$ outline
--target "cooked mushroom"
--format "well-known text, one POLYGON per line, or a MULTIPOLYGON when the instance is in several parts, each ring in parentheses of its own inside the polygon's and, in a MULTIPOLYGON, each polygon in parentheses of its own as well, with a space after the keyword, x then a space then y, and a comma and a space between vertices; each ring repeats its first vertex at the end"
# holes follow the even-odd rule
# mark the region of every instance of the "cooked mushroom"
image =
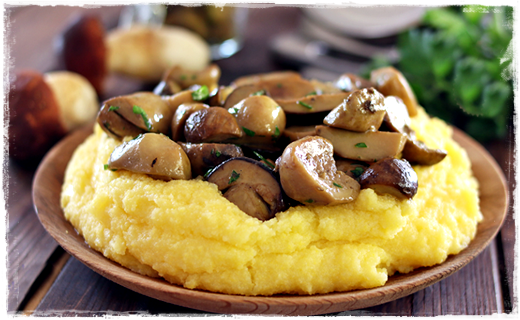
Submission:
POLYGON ((196 177, 200 175, 205 175, 209 170, 214 168, 223 162, 231 158, 240 157, 244 156, 242 149, 238 146, 233 144, 201 143, 188 143, 178 142, 190 159, 193 177, 196 177))
POLYGON ((342 92, 338 93, 334 93, 317 95, 313 95, 313 94, 292 99, 275 99, 279 105, 283 108, 286 113, 291 114, 305 114, 312 113, 312 114, 325 111, 329 111, 335 108, 343 102, 351 94, 348 92, 342 92))
POLYGON ((316 126, 312 125, 308 126, 294 126, 288 127, 284 130, 283 135, 283 136, 288 138, 290 142, 292 142, 308 136, 312 136, 316 135, 316 126))
POLYGON ((409 84, 401 72, 392 67, 384 67, 371 72, 371 76, 370 80, 376 84, 376 89, 386 96, 396 96, 402 99, 407 107, 409 115, 413 117, 417 114, 417 100, 409 84))
POLYGON ((234 87, 230 86, 219 86, 219 88, 215 91, 212 94, 209 99, 209 105, 214 106, 224 106, 225 102, 230 94, 234 91, 234 87))
POLYGON ((141 135, 134 139, 123 143, 114 149, 108 161, 106 168, 112 170, 124 169, 130 171, 138 173, 146 174, 154 178, 168 181, 174 179, 188 179, 192 178, 190 161, 187 155, 179 145, 164 135, 155 133, 147 133, 141 135))
POLYGON ((161 81, 154 90, 154 93, 161 95, 171 95, 195 85, 206 85, 211 92, 217 88, 221 73, 220 69, 217 64, 212 64, 201 70, 195 71, 185 69, 178 65, 175 66, 169 69, 165 72, 161 81))
POLYGON ((250 96, 257 94, 266 94, 265 90, 263 90, 261 85, 257 84, 249 84, 234 88, 231 92, 227 97, 223 105, 224 108, 229 109, 233 107, 242 100, 250 96))
POLYGON ((379 194, 389 194, 401 199, 410 199, 414 197, 417 192, 418 184, 418 178, 416 173, 407 161, 393 158, 384 158, 371 165, 368 169, 363 172, 359 178, 360 183, 362 188, 371 188, 379 194))
POLYGON ((270 169, 263 164, 250 158, 239 157, 230 159, 222 163, 209 173, 206 180, 216 184, 225 197, 236 205, 247 214, 264 221, 274 217, 276 213, 284 209, 284 203, 280 184, 270 169))
POLYGON ((119 139, 128 135, 135 136, 136 133, 147 132, 152 132, 168 134, 173 113, 167 104, 161 98, 161 97, 150 92, 140 92, 129 95, 121 96, 110 99, 104 102, 102 108, 98 114, 97 121, 108 134, 119 139))
POLYGON ((186 120, 184 127, 184 135, 187 142, 197 143, 206 142, 222 142, 242 137, 243 133, 234 116, 225 109, 220 107, 210 107, 210 108, 199 110, 192 113, 186 120))
POLYGON ((181 104, 188 103, 195 103, 200 102, 193 99, 193 94, 194 90, 191 90, 187 89, 189 90, 184 90, 173 95, 166 95, 160 96, 163 100, 169 107, 172 112, 175 113, 177 109, 181 104))
POLYGON ((358 182, 347 175, 343 172, 337 170, 333 156, 333 146, 329 141, 321 137, 314 136, 304 138, 297 141, 293 142, 287 146, 279 160, 277 160, 277 167, 280 175, 280 179, 284 192, 291 198, 305 204, 320 205, 337 204, 350 202, 357 198, 360 187, 358 182))
POLYGON ((440 149, 432 149, 428 148, 424 142, 418 140, 414 140, 408 139, 406 143, 402 152, 402 158, 403 158, 414 164, 425 165, 432 165, 436 164, 441 161, 447 156, 447 151, 440 149))
POLYGON ((194 112, 200 110, 209 108, 211 106, 201 103, 183 103, 176 110, 172 119, 171 126, 171 136, 173 141, 179 141, 184 139, 184 126, 187 118, 194 112))
POLYGON ((399 155, 403 149, 407 138, 404 134, 399 133, 378 131, 361 133, 338 129, 320 125, 316 127, 317 135, 321 136, 329 140, 334 147, 334 152, 341 157, 349 159, 364 161, 369 162, 373 162, 386 157, 395 157, 399 155))
POLYGON ((399 97, 393 96, 387 96, 384 101, 385 105, 386 112, 385 116, 383 120, 384 125, 389 131, 403 133, 401 134, 406 134, 409 138, 414 139, 415 135, 414 131, 410 128, 410 118, 406 106, 399 97))
POLYGON ((237 143, 241 143, 249 145, 258 146, 267 145, 275 143, 285 129, 286 121, 285 113, 274 100, 264 95, 251 96, 241 101, 233 107, 227 110, 229 113, 234 115, 239 126, 245 133, 237 143))
POLYGON ((289 81, 295 79, 301 79, 301 75, 299 73, 292 71, 278 71, 280 72, 275 72, 256 74, 241 77, 234 80, 231 85, 235 87, 256 83, 263 81, 273 81, 280 82, 289 81))
POLYGON ((385 97, 373 88, 365 88, 353 92, 338 106, 331 111, 325 118, 323 122, 329 126, 358 132, 375 131, 380 127, 385 115, 385 97))
POLYGON ((345 172, 346 174, 355 179, 359 178, 360 176, 369 166, 367 163, 353 160, 349 159, 339 158, 335 158, 337 170, 340 171, 345 172))
POLYGON ((351 73, 344 73, 339 78, 334 81, 334 85, 340 89, 344 91, 354 91, 365 88, 375 87, 374 83, 368 80, 351 73))

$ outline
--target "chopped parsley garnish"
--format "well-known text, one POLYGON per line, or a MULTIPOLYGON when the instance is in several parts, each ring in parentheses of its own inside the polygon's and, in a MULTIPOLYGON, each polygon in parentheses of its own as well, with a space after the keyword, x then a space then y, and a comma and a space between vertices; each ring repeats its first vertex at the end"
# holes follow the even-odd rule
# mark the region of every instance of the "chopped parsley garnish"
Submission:
POLYGON ((152 126, 150 121, 145 111, 141 108, 135 105, 133 107, 133 113, 136 114, 141 115, 142 118, 147 129, 150 130, 152 129, 152 126))
POLYGON ((104 170, 118 171, 116 170, 118 169, 111 169, 109 168, 109 164, 104 164, 104 170))
POLYGON ((360 148, 367 148, 367 145, 363 142, 359 142, 361 143, 357 143, 355 146, 355 147, 360 148))
POLYGON ((312 199, 308 199, 303 202, 309 203, 313 203, 315 201, 312 199))
POLYGON ((111 111, 116 111, 121 107, 117 106, 109 106, 109 111, 108 109, 109 113, 111 111))
POLYGON ((242 128, 246 134, 246 135, 251 137, 255 136, 255 132, 251 130, 244 127, 242 127, 242 128))
POLYGON ((231 114, 237 114, 239 110, 237 107, 233 107, 233 108, 228 109, 228 112, 231 114))
POLYGON ((317 95, 317 92, 315 91, 311 91, 313 92, 309 92, 306 96, 317 95))
POLYGON ((282 88, 282 84, 280 83, 278 83, 277 86, 277 88, 282 88))
POLYGON ((220 157, 221 156, 221 152, 219 150, 213 149, 212 148, 211 154, 213 154, 217 157, 220 157))
POLYGON ((273 164, 260 154, 258 152, 254 151, 252 152, 262 161, 271 168, 273 169, 276 167, 273 164))
POLYGON ((183 75, 180 76, 181 81, 182 80, 186 80, 187 78, 187 76, 183 74, 183 75))
POLYGON ((214 168, 212 167, 210 168, 206 171, 206 172, 203 177, 206 178, 207 178, 208 175, 212 172, 214 168))
POLYGON ((251 94, 251 96, 265 95, 266 94, 265 90, 260 90, 258 91, 257 91, 251 94))
POLYGON ((191 79, 194 80, 197 78, 197 75, 192 75, 191 79))
POLYGON ((273 135, 271 136, 273 140, 277 140, 279 137, 281 133, 278 127, 279 126, 275 126, 275 131, 273 135))
POLYGON ((335 182, 333 182, 333 185, 339 188, 343 188, 344 187, 339 184, 335 182))
POLYGON ((239 179, 240 176, 239 172, 238 174, 235 170, 232 170, 231 176, 230 176, 228 184, 231 184, 239 179))
POLYGON ((206 100, 209 96, 209 90, 207 86, 205 85, 204 85, 192 92, 192 99, 196 101, 201 101, 206 100))
POLYGON ((355 178, 358 178, 364 171, 365 170, 361 167, 356 167, 356 168, 350 171, 351 172, 352 172, 355 178))
POLYGON ((314 108, 310 105, 306 103, 301 101, 297 101, 297 105, 298 104, 310 110, 314 108))

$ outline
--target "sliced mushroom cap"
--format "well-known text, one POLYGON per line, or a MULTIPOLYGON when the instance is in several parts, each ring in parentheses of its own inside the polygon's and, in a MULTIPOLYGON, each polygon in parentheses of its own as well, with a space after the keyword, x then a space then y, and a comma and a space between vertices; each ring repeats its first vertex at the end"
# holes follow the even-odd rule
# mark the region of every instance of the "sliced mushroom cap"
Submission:
POLYGON ((384 158, 371 165, 359 178, 360 183, 362 188, 371 188, 379 194, 390 194, 400 199, 410 199, 414 197, 417 192, 418 184, 418 178, 416 173, 408 162, 409 161, 392 158, 384 158))
POLYGON ((350 202, 356 199, 358 195, 360 187, 358 182, 347 175, 343 172, 337 170, 333 156, 333 145, 323 137, 307 137, 291 143, 287 146, 279 160, 277 160, 277 166, 280 177, 280 181, 285 192, 289 197, 304 204, 321 205, 337 204, 350 202))
POLYGON ((349 159, 340 158, 336 158, 336 166, 338 171, 340 171, 344 172, 351 177, 355 179, 359 178, 360 176, 369 166, 366 162, 361 162, 349 159))
POLYGON ((178 65, 175 66, 167 70, 163 76, 162 80, 153 92, 162 95, 171 95, 195 85, 206 85, 209 89, 210 92, 217 89, 219 80, 221 75, 221 71, 217 64, 212 64, 203 69, 195 71, 185 69, 178 65))
POLYGON ((242 100, 257 93, 265 94, 265 90, 263 90, 261 85, 257 84, 249 84, 234 88, 232 92, 228 95, 224 103, 223 108, 229 109, 233 107, 237 104, 242 100))
POLYGON ((191 178, 191 165, 188 157, 181 147, 165 135, 153 133, 147 133, 139 136, 135 139, 125 142, 114 149, 108 161, 108 169, 115 170, 123 169, 138 173, 146 174, 154 178, 163 180, 182 179, 186 180, 191 178))
POLYGON ((173 95, 168 95, 160 96, 163 100, 169 107, 172 112, 175 113, 177 109, 181 104, 190 103, 197 103, 199 102, 193 99, 193 94, 194 90, 184 90, 182 91, 177 93, 173 95))
POLYGON ((385 104, 386 114, 383 120, 385 127, 389 130, 393 132, 397 132, 405 134, 411 138, 415 138, 415 134, 410 126, 411 121, 408 112, 406 105, 402 101, 399 97, 393 96, 386 96, 385 99, 385 104))
POLYGON ((209 105, 214 106, 224 106, 225 102, 230 94, 234 91, 234 87, 230 86, 220 86, 217 90, 213 92, 209 100, 209 105))
POLYGON ((386 157, 395 157, 399 155, 403 149, 407 139, 406 135, 399 133, 378 131, 361 133, 338 129, 320 125, 316 127, 317 135, 321 136, 329 140, 334 147, 334 151, 338 156, 349 159, 370 162, 374 162, 386 157))
POLYGON ((221 107, 210 107, 210 108, 199 110, 192 113, 186 120, 184 127, 184 135, 187 142, 197 143, 206 142, 222 142, 235 139, 242 137, 243 133, 234 116, 225 109, 221 107))
POLYGON ((247 214, 262 220, 267 220, 275 216, 276 213, 284 209, 284 203, 280 184, 270 169, 260 162, 249 158, 240 157, 230 159, 222 163, 207 175, 207 181, 216 184, 225 197, 236 205, 247 214))
POLYGON ((172 119, 171 126, 171 136, 173 141, 179 141, 184 139, 184 126, 187 118, 194 112, 200 110, 209 108, 211 106, 201 103, 183 103, 176 110, 172 119))
POLYGON ((278 104, 282 107, 287 114, 307 114, 312 113, 312 114, 325 111, 329 111, 335 108, 343 102, 350 94, 350 92, 342 92, 338 93, 334 93, 317 95, 310 95, 292 99, 275 99, 278 104))
POLYGON ((301 75, 299 73, 292 71, 278 71, 280 72, 275 72, 256 74, 246 76, 238 78, 233 81, 231 85, 235 87, 239 87, 239 86, 257 83, 263 81, 270 81, 279 82, 290 81, 296 79, 301 79, 301 75))
POLYGON ((402 99, 407 107, 409 115, 412 117, 417 114, 417 100, 409 84, 400 71, 392 67, 384 67, 371 72, 371 76, 370 80, 376 84, 376 89, 386 96, 396 96, 402 99))
POLYGON ((295 126, 287 127, 284 131, 282 136, 286 137, 292 142, 308 136, 312 136, 316 135, 316 126, 312 125, 308 126, 295 126))
POLYGON ((373 88, 365 88, 351 93, 348 98, 330 112, 325 118, 323 122, 327 125, 334 127, 358 132, 375 131, 380 127, 385 115, 385 97, 373 88))
POLYGON ((286 124, 286 118, 283 109, 272 99, 264 95, 251 96, 241 101, 233 107, 227 110, 229 113, 234 115, 238 124, 245 133, 237 143, 260 146, 265 145, 270 145, 275 143, 284 131, 286 124))
POLYGON ((447 155, 447 151, 440 149, 431 149, 426 146, 426 144, 421 141, 408 139, 405 145, 402 153, 402 157, 410 162, 410 163, 422 165, 433 165, 438 163, 444 159, 447 155))
POLYGON ((122 138, 122 134, 141 132, 154 132, 168 134, 173 113, 167 104, 161 98, 161 97, 150 92, 139 92, 129 95, 115 97, 105 101, 97 117, 97 121, 107 133, 118 138, 122 138), (127 128, 128 124, 137 128, 127 128), (117 118, 121 118, 120 122, 117 118))
POLYGON ((342 90, 340 88, 336 87, 334 83, 332 82, 325 82, 314 79, 311 79, 310 82, 313 86, 315 89, 313 93, 319 95, 323 94, 327 94, 340 93, 342 90))
POLYGON ((245 156, 242 150, 239 146, 232 144, 202 143, 188 143, 178 142, 190 159, 193 177, 202 176, 206 174, 209 170, 214 168, 223 162, 231 158, 240 157, 245 156))
POLYGON ((334 85, 338 88, 344 91, 353 91, 365 88, 375 87, 374 83, 357 75, 350 73, 344 73, 339 78, 334 81, 334 85))

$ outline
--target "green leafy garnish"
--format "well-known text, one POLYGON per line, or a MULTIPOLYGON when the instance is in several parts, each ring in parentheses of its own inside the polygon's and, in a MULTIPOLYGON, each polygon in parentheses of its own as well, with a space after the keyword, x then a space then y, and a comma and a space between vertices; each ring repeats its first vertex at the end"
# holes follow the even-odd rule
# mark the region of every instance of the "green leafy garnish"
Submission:
POLYGON ((344 187, 339 184, 335 182, 333 182, 333 185, 339 188, 343 188, 344 187))
POLYGON ((206 178, 207 178, 208 175, 212 172, 214 168, 212 167, 210 167, 206 172, 203 177, 206 178))
POLYGON ((196 90, 192 92, 192 99, 196 101, 201 101, 206 100, 209 96, 209 90, 207 86, 206 85, 202 85, 201 87, 196 90))
POLYGON ((148 117, 145 111, 141 108, 135 105, 133 107, 133 113, 141 116, 145 125, 147 129, 147 130, 151 130, 152 128, 151 122, 150 122, 148 117))
POLYGON ((230 176, 228 184, 231 184, 239 179, 240 176, 239 172, 238 174, 235 170, 232 170, 231 176, 230 176))
POLYGON ((309 92, 306 96, 318 95, 317 94, 317 92, 315 91, 311 91, 313 92, 309 92))
POLYGON ((118 171, 116 170, 118 169, 111 169, 109 168, 109 164, 104 164, 104 170, 118 171))
POLYGON ((233 107, 233 108, 228 109, 228 112, 231 114, 237 114, 239 110, 237 107, 233 107))
POLYGON ((304 200, 304 202, 308 203, 312 203, 315 201, 312 199, 306 199, 308 200, 304 200))
POLYGON ((365 170, 361 167, 356 167, 356 168, 350 171, 351 172, 352 172, 355 178, 358 178, 364 171, 365 170))
POLYGON ((257 91, 251 94, 251 96, 265 95, 266 94, 265 90, 260 90, 258 91, 257 91))
POLYGON ((355 147, 360 148, 367 148, 367 146, 364 142, 360 142, 360 143, 355 144, 355 147))
POLYGON ((117 106, 109 106, 109 111, 108 109, 109 113, 111 111, 116 111, 121 107, 117 106))
POLYGON ((252 152, 262 161, 271 168, 273 169, 276 167, 273 164, 260 154, 258 152, 254 151, 252 152))
POLYGON ((221 156, 221 152, 219 150, 213 149, 212 148, 211 154, 213 154, 217 157, 220 157, 221 156))
POLYGON ((271 135, 272 139, 272 140, 276 140, 280 137, 281 133, 278 127, 279 126, 275 126, 275 131, 273 135, 271 135))
POLYGON ((297 105, 298 104, 310 110, 314 108, 310 105, 306 103, 301 101, 297 101, 297 105))
POLYGON ((255 132, 244 127, 242 127, 242 128, 246 134, 246 135, 251 137, 255 136, 255 132))

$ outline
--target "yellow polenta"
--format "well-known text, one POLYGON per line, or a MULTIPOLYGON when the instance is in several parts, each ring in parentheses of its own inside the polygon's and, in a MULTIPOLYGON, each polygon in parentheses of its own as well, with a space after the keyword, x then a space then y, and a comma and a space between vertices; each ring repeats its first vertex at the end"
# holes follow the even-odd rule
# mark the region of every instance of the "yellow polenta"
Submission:
POLYGON ((118 142, 108 137, 99 127, 76 151, 67 169, 61 200, 65 215, 92 248, 124 266, 146 275, 163 277, 170 282, 186 287, 233 294, 254 295, 270 295, 280 293, 311 294, 367 288, 384 285, 389 276, 397 272, 405 273, 422 266, 431 266, 442 262, 451 254, 457 254, 466 247, 474 236, 480 216, 477 181, 472 177, 469 160, 464 150, 451 139, 451 130, 443 121, 429 118, 422 109, 411 125, 419 138, 432 147, 445 149, 449 155, 438 164, 430 167, 415 167, 419 181, 418 194, 410 201, 399 201, 388 195, 378 195, 370 189, 363 189, 355 202, 336 206, 298 206, 277 214, 276 218, 263 222, 247 215, 221 196, 216 186, 200 179, 166 182, 122 170, 115 172, 104 170, 104 165, 118 142))

